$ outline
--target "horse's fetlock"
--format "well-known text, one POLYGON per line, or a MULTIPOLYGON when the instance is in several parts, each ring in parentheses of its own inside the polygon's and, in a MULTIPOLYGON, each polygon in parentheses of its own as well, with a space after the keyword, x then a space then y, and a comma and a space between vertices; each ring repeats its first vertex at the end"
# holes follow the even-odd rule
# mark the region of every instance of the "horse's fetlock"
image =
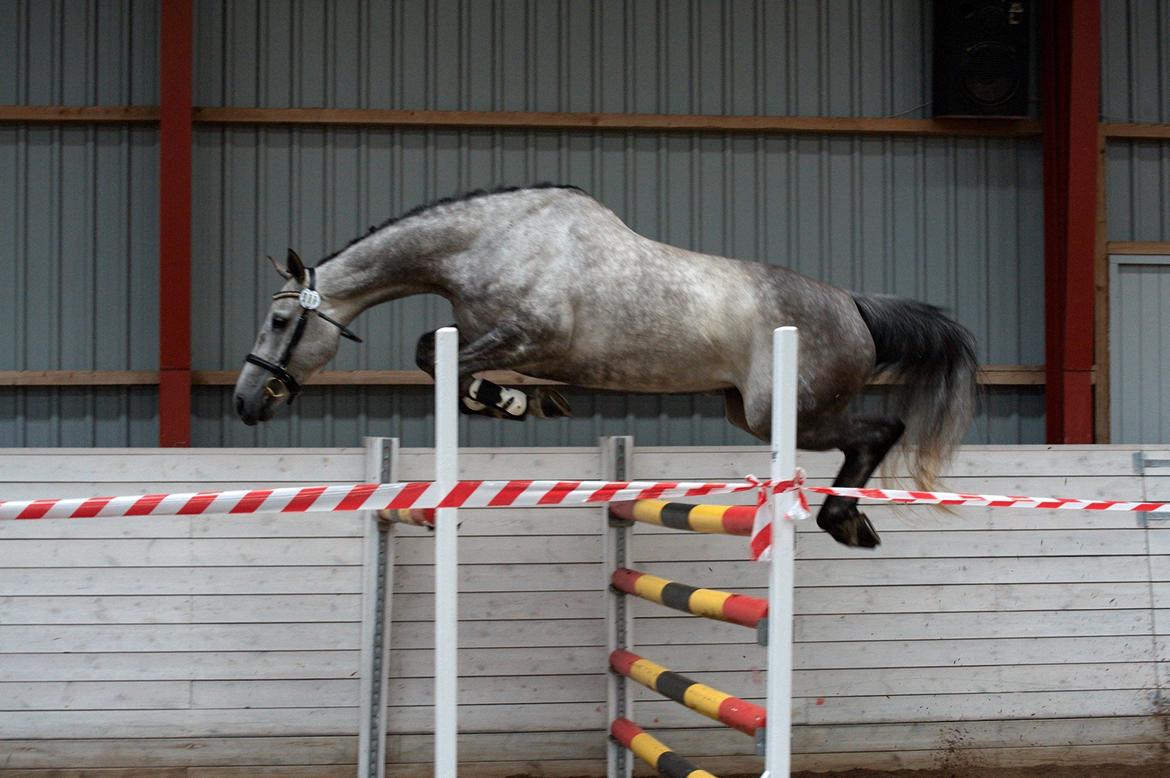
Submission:
POLYGON ((497 409, 509 417, 516 418, 523 418, 527 413, 528 399, 526 394, 521 390, 501 387, 491 382, 476 378, 469 386, 464 402, 467 407, 473 410, 482 410, 489 407, 497 409))

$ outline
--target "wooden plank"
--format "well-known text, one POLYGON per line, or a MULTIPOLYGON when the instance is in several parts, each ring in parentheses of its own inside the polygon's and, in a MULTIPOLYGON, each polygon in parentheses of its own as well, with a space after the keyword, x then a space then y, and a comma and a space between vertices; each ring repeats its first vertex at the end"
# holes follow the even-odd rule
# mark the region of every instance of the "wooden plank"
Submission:
MULTIPOLYGON (((936 751, 958 738, 968 747, 1008 746, 1023 747, 1045 746, 1161 743, 1164 736, 1159 722, 1154 717, 1116 717, 1010 721, 932 722, 866 725, 837 725, 794 728, 793 751, 797 753, 834 753, 883 750, 898 752, 914 750, 936 751)), ((557 733, 468 734, 460 737, 461 752, 484 759, 488 753, 502 759, 509 754, 524 753, 529 759, 600 758, 606 742, 592 731, 557 733)), ((752 741, 722 728, 665 730, 662 737, 681 753, 721 755, 749 755, 754 748, 752 741)), ((403 763, 426 763, 432 739, 426 734, 391 735, 391 748, 403 763)))
POLYGON ((196 538, 189 539, 43 540, 9 540, 0 545, 0 567, 11 569, 25 568, 109 567, 147 567, 244 566, 252 568, 270 566, 361 566, 361 542, 353 538, 231 538, 196 538))
MULTIPOLYGON (((353 737, 243 737, 110 740, 106 739, 6 740, 8 771, 69 768, 89 771, 101 765, 127 766, 148 764, 160 768, 173 764, 193 769, 187 778, 215 778, 246 775, 302 775, 300 765, 319 765, 327 771, 332 764, 353 764, 356 748, 353 737), (281 765, 271 770, 243 765, 281 765)), ((888 749, 883 751, 860 750, 796 754, 793 768, 831 770, 865 767, 873 769, 937 768, 940 759, 956 760, 957 764, 1009 767, 1042 764, 1088 765, 1109 763, 1135 765, 1128 774, 1134 778, 1154 778, 1161 767, 1141 768, 1160 756, 1159 743, 1123 743, 1099 745, 1064 744, 1049 746, 977 748, 966 740, 963 748, 888 749)), ((513 761, 520 751, 513 751, 510 759, 473 763, 477 778, 505 778, 539 769, 541 775, 578 778, 582 775, 602 774, 605 759, 541 760, 538 767, 531 761, 513 761)), ((759 772, 759 760, 750 756, 736 757, 721 754, 703 759, 704 765, 723 774, 759 772)), ((388 771, 396 777, 430 778, 434 768, 428 763, 393 761, 388 771)), ((705 731, 699 730, 691 737, 702 737, 705 731)))
POLYGON ((146 651, 156 652, 223 651, 295 651, 316 650, 329 651, 355 649, 358 644, 358 623, 205 624, 195 625, 162 624, 158 625, 59 625, 50 631, 40 626, 0 625, 0 653, 95 652, 100 653, 146 651))
MULTIPOLYGON (((1127 530, 1063 531, 1059 530, 1019 531, 952 530, 942 532, 904 532, 875 549, 852 549, 838 543, 825 533, 803 533, 796 547, 797 558, 802 560, 923 559, 981 557, 1080 556, 1142 555, 1146 549, 1145 531, 1137 527, 1127 530)), ((596 536, 469 537, 463 542, 471 559, 493 559, 497 564, 594 563, 600 552, 600 539, 596 536)), ((641 562, 738 561, 746 556, 744 539, 732 537, 698 538, 690 533, 677 533, 635 537, 634 557, 641 562)), ((397 542, 405 564, 428 563, 434 543, 427 537, 402 537, 397 542)), ((1151 549, 1152 553, 1170 553, 1168 548, 1151 549)))
POLYGON ((1032 120, 912 119, 834 117, 649 114, 495 111, 453 111, 372 109, 199 107, 194 110, 194 122, 217 124, 315 124, 396 127, 407 126, 533 129, 737 132, 770 133, 1016 137, 1039 135, 1039 123, 1032 120))
MULTIPOLYGON (((1098 637, 1018 638, 913 641, 903 640, 872 642, 844 641, 816 644, 804 643, 794 646, 796 670, 837 670, 939 667, 989 667, 997 665, 1092 664, 1107 656, 1113 663, 1139 663, 1151 661, 1150 639, 1127 636, 1098 637)), ((502 648, 464 648, 460 649, 461 675, 596 673, 608 663, 602 645, 589 646, 502 648)), ((681 672, 704 673, 715 669, 760 671, 764 666, 764 651, 755 644, 747 642, 735 644, 680 644, 654 647, 655 659, 681 672)), ((391 675, 396 678, 429 678, 433 670, 433 656, 429 649, 396 649, 391 656, 391 675)))
POLYGON ((114 482, 125 483, 231 483, 260 480, 266 483, 329 482, 357 482, 362 480, 364 450, 360 448, 304 449, 206 449, 192 448, 181 454, 153 449, 21 449, 0 454, 0 482, 62 483, 114 482))
POLYGON ((165 595, 68 597, 39 595, 0 597, 0 624, 41 624, 212 623, 319 622, 353 621, 359 612, 361 597, 356 594, 321 594, 275 595, 239 594, 235 595, 165 595))
MULTIPOLYGON (((947 480, 959 477, 1005 476, 1010 477, 1026 474, 1036 477, 1052 476, 1062 479, 1077 476, 1138 475, 1134 463, 1134 452, 1142 448, 1133 446, 1033 445, 1007 446, 965 446, 958 450, 955 460, 943 472, 942 477, 947 480)), ((768 449, 759 446, 729 447, 637 447, 636 477, 690 479, 698 475, 739 477, 748 472, 757 472, 768 463, 768 449)), ((812 478, 832 478, 841 461, 841 455, 836 453, 800 452, 800 464, 812 478)), ((894 471, 899 476, 907 475, 902 471, 894 471)))
POLYGON ((115 681, 73 682, 41 682, 0 682, 0 711, 43 710, 87 710, 96 711, 130 709, 186 709, 190 702, 190 684, 184 681, 155 681, 133 682, 115 681))
MULTIPOLYGON (((1104 584, 1013 584, 852 587, 805 587, 796 589, 795 608, 797 614, 859 613, 976 612, 1002 610, 1105 610, 1149 605, 1150 589, 1149 584, 1132 582, 1104 584)), ((523 591, 511 593, 485 592, 463 593, 460 598, 460 617, 468 620, 505 621, 520 618, 594 618, 600 616, 603 602, 598 592, 582 591, 558 592, 523 591)), ((395 600, 395 621, 424 621, 431 617, 434 597, 416 593, 398 595, 395 600)), ((636 598, 632 603, 636 617, 664 616, 669 612, 659 605, 636 598)), ((737 592, 759 597, 766 596, 766 588, 738 587, 737 592)), ((1158 601, 1161 607, 1170 607, 1170 583, 1158 601)), ((0 622, 7 611, 0 599, 0 622)))
MULTIPOLYGON (((793 677, 793 695, 811 700, 833 698, 843 700, 864 697, 945 696, 1048 692, 1145 691, 1157 685, 1155 662, 1117 663, 1026 665, 979 667, 893 668, 878 674, 869 669, 797 670, 793 677)), ((605 677, 600 668, 591 674, 525 674, 460 677, 459 704, 473 706, 542 703, 599 703, 605 700, 605 677)), ((243 707, 254 692, 258 707, 281 707, 295 701, 300 689, 313 690, 312 681, 273 681, 251 683, 234 681, 192 683, 193 699, 199 700, 200 689, 211 707, 243 707)), ((763 673, 758 670, 721 670, 718 664, 705 668, 683 667, 671 662, 670 669, 746 699, 760 699, 766 692, 763 673)), ((395 678, 390 688, 392 705, 428 706, 434 703, 430 678, 395 678)), ((349 690, 340 683, 323 690, 318 704, 344 704, 349 690)), ((662 697, 640 686, 636 699, 653 701, 662 697)), ((646 657, 658 662, 668 662, 656 651, 646 657)), ((1152 712, 1148 696, 1142 709, 1152 712)), ((915 707, 930 707, 918 699, 915 707)), ((861 714, 855 721, 868 720, 861 714)))
POLYGON ((76 734, 50 740, 37 738, 23 740, 11 737, 4 740, 7 769, 43 769, 66 768, 78 769, 153 766, 234 766, 251 763, 275 765, 306 765, 356 762, 356 738, 348 734, 342 736, 226 737, 203 736, 171 738, 80 739, 76 734))
MULTIPOLYGON (((0 386, 40 386, 63 387, 155 385, 160 384, 160 373, 155 371, 71 370, 0 370, 0 386)), ((433 386, 433 379, 421 370, 322 370, 310 377, 306 385, 329 386, 433 386)), ((1017 365, 985 365, 980 368, 976 380, 981 385, 1012 386, 1042 386, 1046 380, 1043 366, 1017 365)), ((481 376, 492 382, 506 386, 566 386, 561 382, 531 377, 509 370, 482 371, 481 376)), ((191 384, 206 386, 233 386, 238 379, 238 371, 205 371, 191 371, 191 384)), ((875 378, 872 385, 882 385, 890 382, 875 378)))
POLYGON ((1101 124, 1101 133, 1107 138, 1147 139, 1154 140, 1161 140, 1170 139, 1170 123, 1119 123, 1111 122, 1101 124))
POLYGON ((159 110, 157 106, 59 106, 37 105, 2 105, 0 109, 0 122, 15 122, 27 124, 44 123, 124 123, 133 124, 159 122, 159 110))
POLYGON ((356 515, 348 513, 328 514, 269 514, 239 516, 203 516, 194 521, 189 517, 126 517, 109 520, 80 521, 74 520, 28 521, 8 521, 0 523, 0 540, 71 540, 169 538, 351 538, 360 542, 361 526, 356 515))
MULTIPOLYGON (((875 558, 853 559, 838 565, 825 565, 821 560, 797 560, 796 579, 803 586, 895 586, 949 584, 1060 584, 1139 582, 1147 580, 1147 557, 1146 556, 1078 557, 1075 564, 1058 557, 999 558, 937 559, 916 560, 912 565, 903 560, 875 558)), ((460 567, 460 592, 502 592, 538 589, 546 591, 596 591, 600 564, 465 564, 460 567)), ((656 562, 647 572, 696 585, 722 589, 763 587, 766 573, 752 561, 721 562, 656 562)), ((395 592, 430 593, 433 589, 433 576, 426 565, 402 565, 396 570, 395 592)), ((1156 556, 1149 562, 1170 576, 1170 560, 1156 556)), ((4 582, 4 572, 0 570, 0 583, 4 582)), ((1170 580, 1167 576, 1154 580, 1170 580)))
POLYGON ((126 386, 159 385, 159 371, 72 370, 2 370, 0 374, 0 386, 126 386))
MULTIPOLYGON (((266 708, 297 708, 352 707, 359 698, 359 680, 355 678, 271 680, 263 681, 195 681, 190 683, 190 708, 197 709, 266 708)), ((389 699, 392 705, 395 699, 392 695, 389 699)))
MULTIPOLYGON (((1026 719, 1029 715, 1046 718, 1150 716, 1155 712, 1146 689, 1121 691, 1037 692, 978 695, 919 695, 835 698, 802 698, 794 700, 794 724, 802 726, 856 725, 1026 719)), ((606 718, 601 703, 568 701, 552 703, 527 703, 519 705, 461 705, 461 732, 505 735, 515 731, 558 733, 570 728, 603 732, 606 718)), ((637 719, 652 722, 653 728, 665 730, 703 726, 719 732, 719 723, 703 724, 695 713, 671 701, 651 698, 640 693, 634 709, 637 719)), ((432 710, 429 705, 390 709, 390 728, 395 733, 424 733, 432 723, 432 710)), ((761 705, 762 698, 746 698, 761 705)))
MULTIPOLYGON (((857 640, 890 640, 901 641, 1009 637, 1020 638, 1089 636, 1150 636, 1153 620, 1149 609, 1103 611, 1079 611, 901 614, 896 619, 883 614, 809 615, 794 618, 795 638, 798 643, 857 640)), ((505 622, 461 622, 460 643, 469 647, 576 646, 601 644, 603 629, 599 619, 532 620, 505 622)), ((638 644, 644 646, 687 641, 711 644, 745 642, 741 631, 728 629, 726 624, 704 620, 668 617, 645 619, 638 622, 638 644)), ((433 638, 429 622, 401 622, 396 626, 393 650, 431 647, 433 638)), ((1 646, 5 628, 0 628, 1 646)))
POLYGON ((211 710, 137 710, 0 712, 0 729, 9 739, 42 738, 47 733, 61 732, 73 737, 108 738, 113 737, 137 738, 204 737, 255 737, 297 733, 317 735, 347 735, 357 738, 357 707, 351 708, 303 708, 211 710))
POLYGON ((176 568, 46 568, 0 569, 0 591, 33 593, 52 596, 129 595, 238 594, 242 592, 257 594, 360 594, 360 568, 353 566, 326 566, 322 567, 266 567, 260 577, 253 568, 208 567, 176 568))
POLYGON ((353 677, 358 668, 358 650, 317 651, 255 651, 199 652, 195 651, 108 653, 6 653, 0 665, 0 682, 59 681, 93 681, 124 682, 175 680, 255 680, 353 677))
POLYGON ((1111 241, 1107 243, 1106 250, 1108 254, 1135 255, 1170 255, 1170 241, 1151 241, 1147 242, 1133 241, 1111 241))

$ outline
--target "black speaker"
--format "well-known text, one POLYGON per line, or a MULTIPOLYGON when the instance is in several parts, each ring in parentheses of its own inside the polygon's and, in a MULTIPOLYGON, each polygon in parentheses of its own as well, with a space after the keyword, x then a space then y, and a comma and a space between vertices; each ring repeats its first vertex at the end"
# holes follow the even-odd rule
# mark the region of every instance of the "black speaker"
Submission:
POLYGON ((1027 115, 1029 98, 1029 38, 1035 3, 1031 0, 935 0, 933 7, 933 116, 983 116, 1018 117, 1027 115))

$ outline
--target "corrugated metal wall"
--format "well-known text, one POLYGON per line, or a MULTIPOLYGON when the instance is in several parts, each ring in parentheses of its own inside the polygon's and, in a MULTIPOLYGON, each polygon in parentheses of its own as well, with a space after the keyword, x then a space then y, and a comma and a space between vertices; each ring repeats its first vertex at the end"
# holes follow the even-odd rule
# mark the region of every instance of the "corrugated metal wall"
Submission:
MULTIPOLYGON (((978 334, 985 362, 1038 364, 1043 358, 1039 148, 1034 141, 762 137, 698 134, 206 128, 197 133, 196 293, 210 323, 222 317, 223 329, 197 327, 196 368, 234 369, 250 344, 276 279, 257 259, 293 244, 305 257, 322 256, 386 217, 428 200, 472 188, 551 180, 583 186, 644 234, 697 250, 784 263, 840 285, 923 298, 951 308, 978 334)), ((927 108, 926 2, 777 3, 759 2, 445 2, 288 4, 207 2, 198 3, 196 103, 211 105, 369 107, 429 109, 918 116, 927 108)), ((195 440, 204 445, 343 443, 364 431, 402 436, 410 446, 429 442, 430 426, 403 414, 427 407, 425 391, 316 389, 287 417, 256 431, 238 425, 224 389, 204 389, 196 397, 195 440)), ((743 442, 746 437, 724 424, 718 398, 590 398, 574 397, 581 419, 555 424, 467 423, 469 444, 590 444, 599 432, 639 427, 639 440, 662 444, 743 442), (590 413, 596 401, 611 409, 600 418, 590 413)), ((409 368, 417 335, 448 320, 444 303, 419 299, 398 302, 363 316, 364 347, 343 348, 335 367, 409 368)), ((972 439, 1016 442, 1041 440, 1043 403, 1039 391, 991 391, 972 439)))
MULTIPOLYGON (((1170 122, 1170 0, 1104 0, 1102 11, 1102 119, 1109 122, 1170 122)), ((1170 241, 1170 142, 1113 140, 1109 143, 1107 188, 1109 228, 1109 239, 1127 241, 1170 241)))
MULTIPOLYGON (((157 131, 150 127, 104 126, 0 125, 0 274, 6 280, 0 287, 0 370, 151 369, 157 366, 157 131)), ((146 0, 130 2, 26 2, 0 3, 0 104, 157 105, 157 4, 146 0)), ((154 445, 157 440, 157 404, 153 388, 32 388, 0 388, 0 446, 108 445, 154 445)))
POLYGON ((196 103, 204 105, 391 108, 418 109, 874 116, 920 116, 930 96, 926 55, 929 3, 922 0, 847 0, 840 2, 753 0, 570 0, 561 3, 535 0, 346 0, 328 3, 233 2, 198 0, 196 103))
MULTIPOLYGON (((251 338, 272 285, 255 259, 293 244, 307 257, 336 248, 369 224, 434 197, 473 187, 551 179, 583 185, 646 234, 696 249, 781 261, 840 284, 917 296, 952 307, 980 338, 983 360, 994 363, 1042 361, 1040 157, 1036 141, 810 138, 697 135, 209 128, 196 133, 196 311, 196 368, 234 369, 251 338)), ((855 0, 839 2, 474 2, 470 0, 304 3, 196 1, 196 104, 228 105, 923 116, 929 111, 929 6, 924 0, 855 0)), ((129 293, 135 307, 80 305, 41 327, 24 322, 25 334, 0 355, 0 367, 154 367, 153 327, 130 325, 154 320, 155 193, 153 129, 62 130, 0 129, 0 177, 58 166, 39 195, 23 184, 0 194, 2 224, 29 223, 0 237, 0 260, 22 284, 43 277, 87 301, 129 293), (79 253, 117 266, 67 273, 61 259, 79 253)), ((73 3, 21 1, 0 5, 0 103, 157 103, 156 5, 145 0, 73 3)), ((306 396, 297 414, 257 434, 235 424, 223 388, 197 390, 195 433, 198 443, 349 444, 362 432, 402 435, 408 444, 424 444, 429 434, 423 390, 319 389, 306 396)), ((646 443, 738 442, 744 438, 723 424, 717 399, 575 398, 581 414, 604 406, 603 415, 538 426, 471 423, 469 442, 578 443, 616 425, 639 426, 646 443)), ((1108 119, 1167 120, 1167 1, 1105 0, 1103 111, 1108 119)), ((1167 239, 1166 144, 1135 142, 1110 144, 1111 238, 1167 239)), ((363 323, 370 347, 343 349, 335 367, 405 367, 417 333, 446 320, 440 303, 408 301, 371 313, 363 323)), ((0 443, 153 443, 153 433, 122 415, 78 419, 82 428, 122 419, 114 440, 92 432, 75 439, 71 422, 37 433, 18 416, 29 401, 71 415, 59 390, 0 390, 13 413, 0 418, 0 443)), ((1035 442, 1043 435, 1040 390, 991 391, 972 440, 1035 442)), ((110 398, 153 419, 153 392, 142 390, 80 391, 88 408, 110 398)), ((17 285, 10 294, 35 301, 38 290, 17 285)))
POLYGON ((1170 257, 1126 257, 1111 268, 1111 330, 1110 334, 1111 418, 1111 437, 1114 442, 1141 443, 1162 443, 1170 439, 1170 395, 1164 390, 1170 381, 1170 363, 1166 358, 1170 340, 1170 257))

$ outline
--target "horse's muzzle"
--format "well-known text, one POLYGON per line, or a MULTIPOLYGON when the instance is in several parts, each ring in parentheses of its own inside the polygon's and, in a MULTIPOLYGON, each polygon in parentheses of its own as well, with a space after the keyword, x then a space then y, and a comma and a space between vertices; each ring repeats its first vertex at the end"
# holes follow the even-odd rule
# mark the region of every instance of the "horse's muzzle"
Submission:
POLYGON ((235 404, 236 412, 244 423, 249 426, 254 426, 259 422, 271 420, 275 412, 274 403, 277 395, 271 394, 266 387, 258 402, 249 400, 241 394, 235 395, 235 404))

